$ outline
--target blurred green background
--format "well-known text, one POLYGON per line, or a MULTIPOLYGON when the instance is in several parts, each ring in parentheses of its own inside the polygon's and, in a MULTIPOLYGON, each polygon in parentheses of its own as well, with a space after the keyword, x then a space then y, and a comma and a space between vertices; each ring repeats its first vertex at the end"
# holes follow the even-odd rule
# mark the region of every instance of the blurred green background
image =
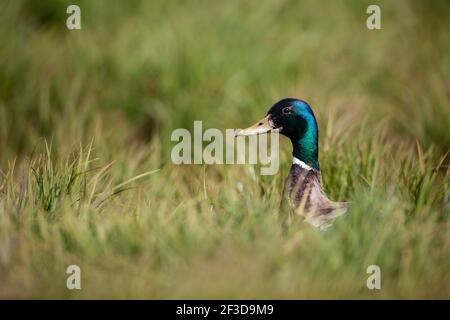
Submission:
POLYGON ((417 1, 375 2, 382 7, 382 30, 372 31, 366 28, 366 9, 371 1, 263 1, 212 3, 205 1, 77 1, 81 9, 82 30, 69 31, 65 26, 66 8, 72 1, 3 1, 1 7, 1 31, 2 49, 0 55, 1 130, 2 154, 30 151, 38 137, 49 136, 61 126, 68 131, 64 141, 90 140, 80 130, 96 116, 114 113, 130 122, 141 133, 138 138, 148 141, 156 130, 161 133, 167 148, 171 130, 180 127, 192 127, 193 119, 201 119, 209 127, 226 128, 247 125, 239 119, 258 119, 272 103, 283 97, 294 96, 305 99, 321 112, 327 113, 329 108, 338 104, 340 113, 362 112, 369 115, 376 121, 387 116, 393 130, 404 138, 418 138, 427 146, 435 144, 443 153, 450 148, 448 107, 449 81, 449 43, 448 39, 449 7, 445 1, 417 1), (78 130, 73 125, 75 113, 78 130))
POLYGON ((0 297, 258 297, 269 298, 350 297, 355 298, 450 297, 449 173, 447 152, 450 148, 450 3, 445 1, 274 1, 65 1, 61 0, 7 1, 0 2, 0 297), (290 145, 283 141, 282 170, 278 177, 256 177, 247 167, 203 166, 176 167, 170 163, 171 133, 175 128, 192 128, 194 120, 203 120, 203 128, 237 128, 246 126, 261 118, 272 104, 283 97, 298 97, 311 103, 320 126, 320 157, 326 190, 334 200, 352 200, 352 214, 326 234, 318 234, 304 226, 293 225, 286 236, 276 224, 276 214, 283 181, 289 167, 290 145), (114 185, 154 168, 162 171, 98 207, 91 206, 114 185), (65 290, 65 266, 71 263, 81 264, 87 283, 81 293, 65 290), (380 264, 386 278, 381 293, 367 292, 365 268, 370 263, 380 264), (82 30, 66 30, 66 7, 71 4, 80 5, 82 30), (366 29, 366 9, 371 4, 380 5, 382 30, 366 29), (236 188, 237 180, 245 184, 243 195, 236 188), (52 146, 45 152, 44 139, 52 146))

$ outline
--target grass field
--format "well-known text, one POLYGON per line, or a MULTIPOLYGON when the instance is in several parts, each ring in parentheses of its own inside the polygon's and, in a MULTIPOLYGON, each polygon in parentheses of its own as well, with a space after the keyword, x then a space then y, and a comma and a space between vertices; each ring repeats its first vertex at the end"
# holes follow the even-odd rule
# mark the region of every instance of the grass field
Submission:
POLYGON ((0 2, 0 298, 450 298, 450 168, 450 60, 450 5, 444 1, 103 1, 6 1, 0 2), (260 119, 274 102, 285 97, 299 97, 311 103, 320 126, 320 161, 326 191, 332 200, 351 201, 350 213, 338 219, 331 229, 322 233, 299 221, 283 229, 277 217, 283 183, 291 164, 290 143, 282 137, 281 171, 276 176, 262 176, 250 165, 172 165, 170 132, 177 128, 192 129, 194 120, 202 120, 204 128, 242 128, 260 119), (82 30, 66 29, 66 6, 75 3, 81 7, 82 30), (66 289, 66 267, 72 264, 81 266, 82 290, 66 289), (382 30, 366 29, 367 5, 378 4, 382 11, 382 30), (366 268, 373 263, 381 268, 382 290, 368 290, 366 268))

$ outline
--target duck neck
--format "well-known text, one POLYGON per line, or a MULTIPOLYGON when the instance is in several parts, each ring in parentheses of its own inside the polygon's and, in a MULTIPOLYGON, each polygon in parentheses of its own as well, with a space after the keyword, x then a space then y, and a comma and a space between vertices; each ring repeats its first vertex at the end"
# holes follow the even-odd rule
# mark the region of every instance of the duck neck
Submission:
POLYGON ((317 134, 307 132, 302 138, 298 139, 291 139, 293 147, 293 157, 296 158, 308 166, 309 166, 316 170, 320 171, 320 167, 318 159, 318 151, 317 134))

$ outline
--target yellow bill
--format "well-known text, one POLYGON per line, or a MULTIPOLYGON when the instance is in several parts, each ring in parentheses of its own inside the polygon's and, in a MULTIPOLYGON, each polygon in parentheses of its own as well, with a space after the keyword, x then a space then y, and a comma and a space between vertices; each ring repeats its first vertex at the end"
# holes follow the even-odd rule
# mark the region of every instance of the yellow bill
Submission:
POLYGON ((236 131, 236 136, 245 136, 261 134, 266 133, 272 130, 273 129, 273 125, 269 115, 263 119, 259 121, 255 124, 252 126, 245 129, 242 129, 237 132, 236 131))

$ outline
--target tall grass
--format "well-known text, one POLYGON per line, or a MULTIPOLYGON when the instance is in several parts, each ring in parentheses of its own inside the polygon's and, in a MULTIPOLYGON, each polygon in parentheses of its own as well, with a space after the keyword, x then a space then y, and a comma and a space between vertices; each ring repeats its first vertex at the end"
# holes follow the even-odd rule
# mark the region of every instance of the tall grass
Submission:
POLYGON ((65 27, 65 9, 71 1, 3 1, 0 5, 0 230, 0 297, 117 298, 450 298, 450 172, 449 168, 450 132, 450 53, 447 33, 450 11, 444 2, 382 1, 382 31, 369 31, 365 26, 367 4, 359 1, 324 2, 312 1, 189 2, 141 1, 121 2, 99 1, 78 1, 82 11, 82 30, 69 32, 65 27), (260 118, 275 100, 293 95, 310 101, 320 125, 320 161, 326 191, 333 200, 352 201, 351 211, 326 232, 320 232, 299 221, 283 229, 277 218, 283 183, 290 166, 290 144, 283 138, 280 173, 274 176, 259 176, 252 166, 176 166, 170 162, 170 132, 178 127, 192 128, 194 120, 203 120, 203 126, 222 128, 244 127, 260 118), (82 267, 82 290, 67 290, 65 268, 73 263, 82 267), (382 270, 382 290, 367 290, 367 266, 377 264, 382 270))

